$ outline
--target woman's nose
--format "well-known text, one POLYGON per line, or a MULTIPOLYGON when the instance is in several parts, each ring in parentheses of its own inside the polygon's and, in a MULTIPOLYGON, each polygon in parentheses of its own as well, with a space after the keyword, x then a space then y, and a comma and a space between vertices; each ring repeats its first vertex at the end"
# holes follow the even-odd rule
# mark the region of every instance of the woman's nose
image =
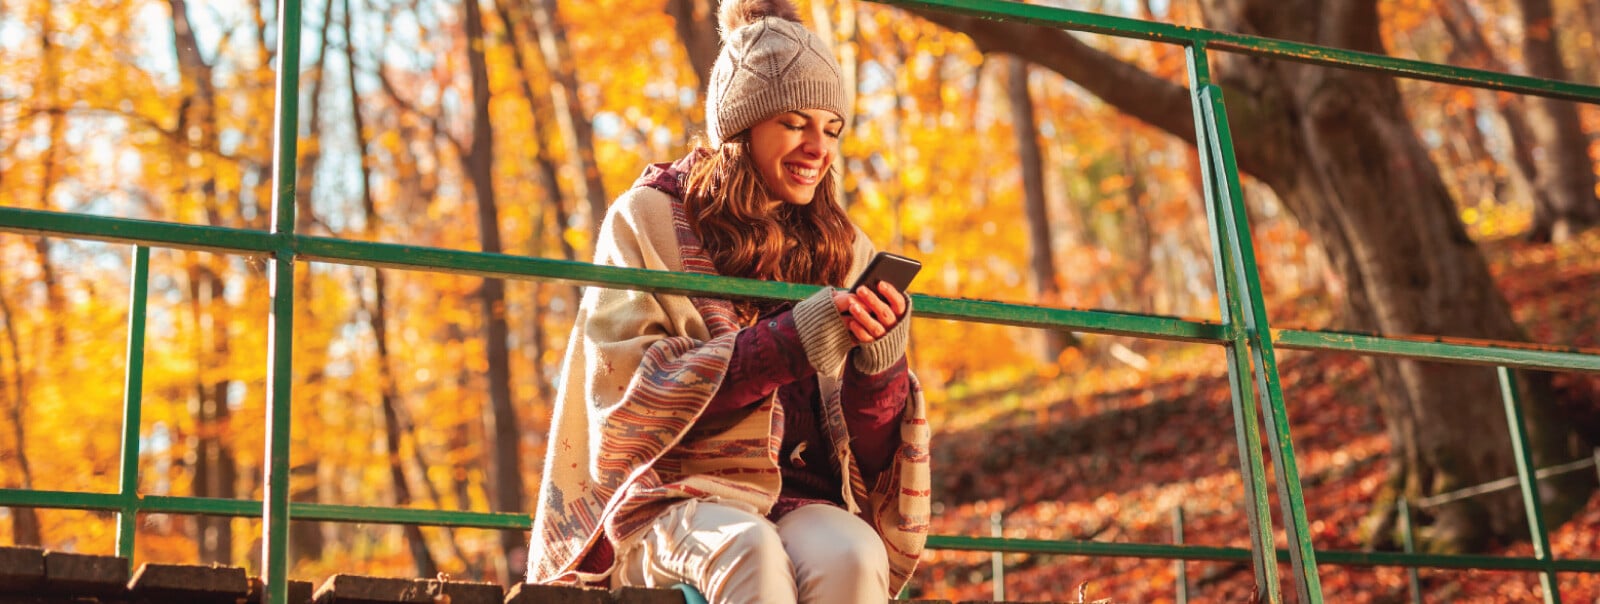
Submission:
POLYGON ((818 130, 807 129, 803 142, 802 150, 813 157, 821 157, 826 155, 830 147, 828 139, 825 134, 818 130))

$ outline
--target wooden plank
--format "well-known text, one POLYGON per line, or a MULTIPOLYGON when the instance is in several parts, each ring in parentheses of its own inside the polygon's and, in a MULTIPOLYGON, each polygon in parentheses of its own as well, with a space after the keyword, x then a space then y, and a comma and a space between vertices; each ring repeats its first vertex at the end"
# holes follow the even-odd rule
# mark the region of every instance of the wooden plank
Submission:
POLYGON ((684 593, 674 589, 663 589, 632 587, 623 587, 612 590, 612 601, 618 604, 685 604, 684 593))
POLYGON ((448 598, 449 604, 501 604, 504 600, 504 589, 498 585, 489 583, 462 581, 418 580, 418 582, 426 585, 427 592, 437 598, 441 597, 448 598))
POLYGON ((125 559, 114 556, 92 555, 50 551, 45 553, 44 558, 46 588, 52 593, 69 594, 76 596, 122 596, 126 594, 129 578, 129 566, 125 559))
MULTIPOLYGON (((305 581, 289 580, 287 586, 288 592, 286 601, 290 604, 311 604, 314 586, 311 582, 305 581)), ((252 576, 249 580, 249 593, 245 599, 245 604, 261 604, 264 593, 264 583, 261 578, 252 576)))
POLYGON ((235 604, 249 594, 248 579, 244 569, 235 567, 208 567, 184 565, 143 564, 134 574, 128 588, 133 602, 168 602, 181 601, 196 604, 235 604))
POLYGON ((0 593, 8 592, 22 593, 37 587, 45 579, 44 550, 30 547, 0 547, 0 593))
POLYGON ((389 578, 342 574, 338 574, 328 578, 316 592, 312 600, 318 604, 368 604, 433 603, 434 599, 428 592, 425 584, 412 579, 389 578))
POLYGON ((505 600, 505 604, 609 604, 613 602, 610 592, 600 589, 528 584, 517 584, 512 587, 505 600))

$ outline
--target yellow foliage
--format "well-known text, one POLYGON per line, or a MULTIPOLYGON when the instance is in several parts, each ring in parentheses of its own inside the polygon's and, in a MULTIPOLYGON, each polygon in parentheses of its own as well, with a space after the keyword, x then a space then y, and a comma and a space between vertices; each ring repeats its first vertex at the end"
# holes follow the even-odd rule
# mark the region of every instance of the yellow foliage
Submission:
MULTIPOLYGON (((833 42, 857 52, 856 118, 841 145, 848 212, 879 247, 919 257, 927 267, 912 289, 921 294, 1216 318, 1208 239, 1192 148, 1112 110, 1051 73, 1032 77, 1036 124, 1014 124, 1003 73, 965 39, 885 5, 829 2, 827 13, 857 20, 857 37, 833 42), (1056 275, 1033 276, 1016 133, 1039 131, 1056 275)), ((6 169, 0 204, 261 229, 269 222, 273 78, 249 13, 230 4, 191 4, 217 97, 212 112, 198 106, 196 73, 180 73, 171 50, 167 4, 137 1, 93 3, 56 2, 58 98, 72 100, 62 138, 44 146, 47 112, 31 111, 47 95, 38 45, 0 42, 0 165, 6 169)), ((387 356, 380 355, 371 320, 379 310, 374 269, 303 263, 296 267, 292 387, 291 487, 300 499, 340 504, 386 504, 392 499, 382 394, 392 393, 416 506, 489 510, 485 319, 476 296, 481 278, 388 270, 383 291, 387 356)), ((324 64, 302 73, 302 100, 321 79, 320 116, 302 102, 298 154, 302 164, 301 227, 313 234, 453 249, 480 249, 478 202, 465 166, 474 130, 462 11, 382 12, 354 3, 357 32, 357 106, 352 108, 339 41, 324 64), (352 111, 361 111, 365 146, 357 148, 352 111)), ((560 2, 560 19, 579 80, 577 113, 594 128, 592 149, 574 148, 554 124, 553 70, 521 30, 519 56, 491 10, 485 40, 499 229, 507 252, 558 256, 563 242, 587 260, 599 218, 577 194, 585 151, 609 197, 626 190, 646 164, 681 157, 703 119, 698 80, 659 0, 560 2), (542 158, 554 162, 561 199, 548 199, 542 158)), ((234 497, 259 497, 267 404, 267 277, 258 263, 207 254, 158 250, 152 256, 139 463, 142 494, 193 495, 198 444, 221 441, 238 467, 234 497), (198 419, 201 400, 220 384, 229 405, 226 423, 198 419), (190 286, 214 271, 227 291, 216 300, 190 286)), ((51 309, 32 238, 0 235, 0 294, 12 305, 20 368, 0 338, 0 387, 19 369, 26 377, 24 402, 0 395, 0 412, 21 404, 34 488, 115 493, 120 447, 128 297, 128 246, 58 245, 52 264, 65 303, 51 309)), ((988 324, 918 320, 910 358, 934 401, 958 401, 957 390, 1040 378, 1135 386, 1143 376, 1100 370, 1104 355, 1093 344, 1038 359, 1035 332, 988 324)), ((510 390, 524 431, 543 432, 551 403, 539 395, 558 370, 576 303, 566 285, 511 286, 504 307, 512 350, 510 390)), ((298 576, 330 572, 405 573, 410 559, 397 530, 329 524, 323 558, 298 562, 298 576)), ((1305 236, 1273 199, 1263 199, 1258 253, 1278 296, 1323 287, 1305 236)), ((192 517, 142 516, 136 556, 141 561, 193 562, 196 550, 192 517)), ((49 544, 109 551, 111 524, 91 513, 50 515, 49 544)), ((1531 220, 1524 206, 1470 202, 1460 212, 1474 237, 1517 232, 1531 220)), ((1471 94, 1423 90, 1418 127, 1439 129, 1480 109, 1471 94)), ((1141 44, 1107 46, 1112 52, 1142 60, 1159 76, 1182 79, 1183 53, 1141 44)), ((1415 34, 1426 27, 1430 6, 1409 0, 1383 4, 1386 32, 1415 34)), ((24 481, 9 434, 0 436, 0 484, 11 488, 24 481)), ((463 530, 454 537, 468 557, 493 557, 497 535, 463 530)), ((543 443, 523 443, 526 492, 536 483, 543 443)), ((30 41, 39 24, 13 0, 0 2, 30 41)), ((1466 169, 1447 174, 1453 188, 1465 191, 1466 169)), ((307 23, 307 48, 317 48, 319 24, 307 23)), ((236 561, 247 559, 249 538, 236 538, 236 561)), ((1587 128, 1600 124, 1600 112, 1585 107, 1587 128)), ((435 551, 449 535, 429 530, 435 551)), ((1175 21, 1199 18, 1174 5, 1175 21)))

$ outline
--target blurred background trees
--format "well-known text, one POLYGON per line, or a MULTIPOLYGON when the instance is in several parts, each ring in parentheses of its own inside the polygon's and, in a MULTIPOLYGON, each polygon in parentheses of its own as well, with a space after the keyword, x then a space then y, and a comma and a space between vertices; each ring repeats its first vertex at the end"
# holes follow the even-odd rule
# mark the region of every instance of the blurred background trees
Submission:
MULTIPOLYGON (((1212 319, 1218 317, 1181 48, 909 12, 859 0, 799 1, 809 22, 834 43, 856 97, 841 156, 847 210, 881 247, 924 259, 919 293, 1212 319)), ((490 1, 307 0, 302 41, 297 233, 584 261, 604 207, 649 163, 681 157, 704 126, 699 96, 718 42, 712 0, 490 1)), ((1533 327, 1507 298, 1494 253, 1514 240, 1580 246, 1600 216, 1595 183, 1597 107, 1213 54, 1230 112, 1273 326, 1582 343, 1579 333, 1533 327)), ((293 488, 295 500, 526 512, 542 463, 552 386, 573 314, 575 287, 317 264, 297 266, 293 488)), ((0 0, 0 205, 256 229, 268 224, 275 5, 204 0, 0 0)), ((0 487, 114 492, 130 250, 95 243, 0 234, 0 445, 0 487)), ((267 286, 262 259, 157 249, 153 261, 140 477, 143 493, 260 498, 267 286)), ((1600 9, 1574 0, 1343 0, 1272 5, 1250 0, 1059 2, 1060 6, 1589 83, 1600 77, 1593 63, 1600 9)), ((942 431, 977 429, 1023 408, 1040 427, 1072 422, 1143 400, 1163 378, 1196 383, 1223 371, 1217 355, 1174 344, 923 320, 914 333, 913 366, 931 392, 942 431)), ((1385 511, 1395 496, 1435 494, 1510 474, 1503 434, 1490 371, 1362 360, 1363 385, 1338 398, 1383 434, 1384 481, 1362 505, 1385 511)), ((297 576, 342 571, 513 579, 522 571, 523 534, 298 522, 293 539, 297 576)), ((151 561, 253 563, 254 521, 151 515, 140 520, 139 557, 151 561)), ((109 552, 110 517, 71 511, 0 509, 0 541, 109 552)), ((1518 533, 1518 503, 1489 498, 1438 511, 1432 539, 1465 550, 1518 533)), ((1566 385, 1530 375, 1546 462, 1586 454, 1598 433, 1563 404, 1566 385)), ((1569 514, 1589 501, 1589 484, 1554 490, 1569 514)), ((1383 545, 1386 517, 1340 529, 1383 545)), ((1039 437, 1026 440, 1051 455, 1073 447, 1039 437)), ((964 487, 942 484, 954 517, 964 487)), ((1575 325, 1595 325, 1592 308, 1575 325)))

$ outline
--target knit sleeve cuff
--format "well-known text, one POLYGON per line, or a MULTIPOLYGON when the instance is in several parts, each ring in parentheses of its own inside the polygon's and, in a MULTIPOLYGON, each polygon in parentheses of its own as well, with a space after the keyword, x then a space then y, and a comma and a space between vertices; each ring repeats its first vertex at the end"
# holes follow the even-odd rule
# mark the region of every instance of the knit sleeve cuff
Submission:
POLYGON ((795 304, 792 312, 802 345, 811 364, 820 374, 837 375, 850 351, 856 344, 832 299, 833 289, 825 286, 815 294, 795 304))
POLYGON ((878 339, 861 347, 852 360, 853 366, 865 375, 876 375, 892 367, 904 356, 909 338, 909 327, 911 315, 910 299, 908 295, 906 299, 907 307, 905 313, 885 335, 878 339))

